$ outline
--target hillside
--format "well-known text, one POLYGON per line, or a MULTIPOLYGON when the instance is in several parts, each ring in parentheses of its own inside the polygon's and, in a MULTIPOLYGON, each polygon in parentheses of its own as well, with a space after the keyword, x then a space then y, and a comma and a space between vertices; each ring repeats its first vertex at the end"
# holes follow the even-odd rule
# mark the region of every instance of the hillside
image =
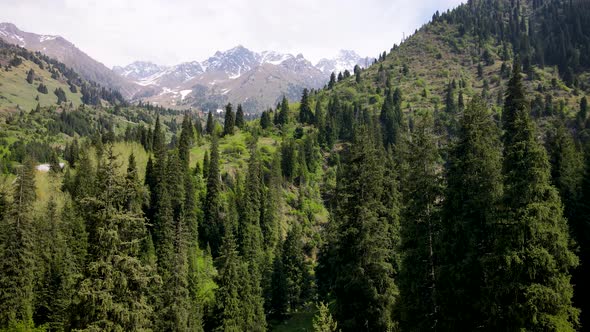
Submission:
POLYGON ((79 49, 73 44, 60 36, 45 35, 41 35, 29 32, 25 32, 17 28, 14 24, 8 23, 0 23, 0 38, 7 43, 18 45, 33 52, 40 52, 63 63, 77 72, 80 76, 86 80, 95 82, 107 88, 120 91, 126 99, 130 99, 139 91, 141 87, 121 77, 113 72, 101 63, 95 60, 79 49))
POLYGON ((37 52, 33 53, 23 48, 6 43, 0 40, 0 65, 4 68, 0 72, 0 111, 19 109, 34 109, 36 105, 49 106, 61 103, 72 103, 73 107, 81 104, 96 105, 103 103, 109 103, 113 105, 126 103, 120 93, 103 87, 92 81, 84 80, 74 71, 62 63, 37 52), (65 99, 58 100, 56 90, 62 91, 65 99))
POLYGON ((518 56, 525 64, 528 76, 525 82, 531 100, 541 100, 543 105, 534 105, 534 109, 540 108, 545 109, 545 101, 550 100, 562 111, 570 114, 576 111, 581 97, 590 91, 590 64, 584 55, 588 46, 588 36, 590 26, 584 18, 588 16, 588 3, 583 1, 521 1, 521 8, 511 7, 509 1, 472 1, 451 12, 434 15, 432 22, 423 26, 400 45, 394 45, 385 58, 361 73, 361 83, 356 83, 353 76, 336 85, 334 92, 347 101, 359 100, 363 106, 379 112, 383 93, 388 84, 403 91, 403 112, 414 110, 445 110, 449 85, 454 83, 452 94, 455 104, 460 90, 466 98, 481 94, 490 105, 501 107, 513 59, 518 56), (571 64, 556 60, 552 54, 554 45, 564 44, 568 46, 566 58, 575 57, 571 64), (572 36, 577 33, 582 35, 575 40, 562 40, 566 34, 572 36), (527 27, 522 30, 514 28, 516 22, 527 27), (557 35, 555 30, 566 29, 563 35, 557 35), (525 40, 527 44, 519 46, 515 41, 525 40))

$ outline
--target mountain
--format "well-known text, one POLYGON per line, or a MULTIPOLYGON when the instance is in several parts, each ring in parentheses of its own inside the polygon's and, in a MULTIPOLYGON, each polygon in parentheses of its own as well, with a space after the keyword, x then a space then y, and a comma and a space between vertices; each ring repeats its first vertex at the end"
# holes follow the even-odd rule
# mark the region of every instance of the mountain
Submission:
POLYGON ((324 73, 329 75, 333 72, 338 73, 347 70, 351 71, 357 65, 362 68, 366 68, 373 63, 374 59, 367 57, 363 58, 355 52, 350 50, 341 50, 335 58, 329 59, 324 58, 319 61, 315 66, 319 69, 324 73))
POLYGON ((136 61, 124 67, 117 66, 113 67, 112 71, 121 76, 123 76, 132 80, 139 80, 144 79, 154 74, 162 71, 168 68, 166 67, 157 65, 153 63, 144 61, 136 61))
POLYGON ((41 35, 22 31, 13 24, 9 23, 0 23, 0 38, 6 42, 20 46, 32 51, 38 51, 63 63, 77 72, 86 80, 93 81, 103 86, 110 88, 119 90, 125 98, 132 98, 134 94, 140 90, 140 86, 118 75, 101 63, 95 60, 79 49, 73 44, 62 37, 50 35, 41 35))
POLYGON ((299 99, 303 88, 319 88, 324 86, 333 70, 341 71, 353 69, 355 65, 365 66, 371 63, 368 58, 362 58, 353 51, 341 51, 335 59, 323 59, 318 65, 314 65, 301 54, 296 55, 279 53, 274 51, 254 52, 241 45, 225 51, 218 51, 203 62, 192 61, 170 67, 166 67, 144 62, 136 62, 124 67, 113 67, 114 71, 144 87, 141 93, 136 95, 136 98, 166 106, 187 107, 196 107, 208 110, 220 108, 227 102, 242 103, 248 112, 257 112, 276 105, 283 95, 293 100, 299 99))

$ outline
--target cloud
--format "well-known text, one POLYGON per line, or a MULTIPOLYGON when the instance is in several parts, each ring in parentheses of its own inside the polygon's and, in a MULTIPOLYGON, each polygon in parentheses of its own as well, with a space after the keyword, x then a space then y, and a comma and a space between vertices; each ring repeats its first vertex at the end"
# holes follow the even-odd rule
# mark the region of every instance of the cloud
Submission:
POLYGON ((429 20, 436 10, 443 11, 458 5, 462 0, 428 0, 416 1, 394 0, 228 0, 125 0, 3 0, 0 4, 0 20, 14 23, 23 30, 43 34, 58 34, 69 40, 91 56, 109 66, 126 64, 136 60, 146 60, 168 65, 194 60, 203 60, 218 50, 225 50, 239 44, 257 51, 270 50, 303 54, 313 61, 332 56, 340 49, 352 49, 363 55, 374 56, 401 40, 403 33, 409 34, 429 20))

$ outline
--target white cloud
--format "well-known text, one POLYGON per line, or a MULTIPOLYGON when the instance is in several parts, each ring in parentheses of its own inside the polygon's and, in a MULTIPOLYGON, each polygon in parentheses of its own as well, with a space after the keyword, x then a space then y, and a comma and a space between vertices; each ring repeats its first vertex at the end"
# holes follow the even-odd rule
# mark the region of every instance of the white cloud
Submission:
POLYGON ((363 55, 374 56, 401 40, 403 32, 408 35, 428 20, 436 10, 442 11, 457 6, 462 0, 367 0, 361 1, 345 0, 107 0, 1 0, 0 5, 0 21, 11 22, 23 30, 43 34, 58 34, 69 40, 91 56, 109 66, 126 64, 135 60, 148 60, 161 64, 170 65, 185 61, 203 60, 218 50, 225 50, 239 44, 257 51, 270 50, 303 54, 313 61, 334 55, 339 49, 352 49, 363 55))

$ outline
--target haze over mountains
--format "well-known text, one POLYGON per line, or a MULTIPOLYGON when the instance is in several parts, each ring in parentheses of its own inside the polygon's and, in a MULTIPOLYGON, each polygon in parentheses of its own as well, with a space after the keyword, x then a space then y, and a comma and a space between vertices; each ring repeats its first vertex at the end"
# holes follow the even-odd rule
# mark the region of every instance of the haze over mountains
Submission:
POLYGON ((33 51, 38 51, 56 59, 71 67, 87 80, 94 81, 106 87, 119 90, 128 100, 142 100, 168 107, 190 108, 195 107, 206 111, 219 108, 227 102, 242 103, 248 112, 260 111, 275 105, 284 95, 293 100, 298 99, 303 88, 319 88, 325 85, 332 72, 352 71, 355 66, 367 67, 374 59, 359 56, 356 52, 348 50, 340 51, 335 58, 323 58, 315 65, 300 54, 296 55, 279 53, 274 51, 254 52, 240 45, 226 51, 218 51, 206 60, 187 62, 168 67, 144 61, 136 61, 124 67, 115 66, 112 70, 77 48, 74 44, 59 36, 37 34, 23 31, 10 23, 0 23, 0 38, 7 42, 15 44, 33 51))

